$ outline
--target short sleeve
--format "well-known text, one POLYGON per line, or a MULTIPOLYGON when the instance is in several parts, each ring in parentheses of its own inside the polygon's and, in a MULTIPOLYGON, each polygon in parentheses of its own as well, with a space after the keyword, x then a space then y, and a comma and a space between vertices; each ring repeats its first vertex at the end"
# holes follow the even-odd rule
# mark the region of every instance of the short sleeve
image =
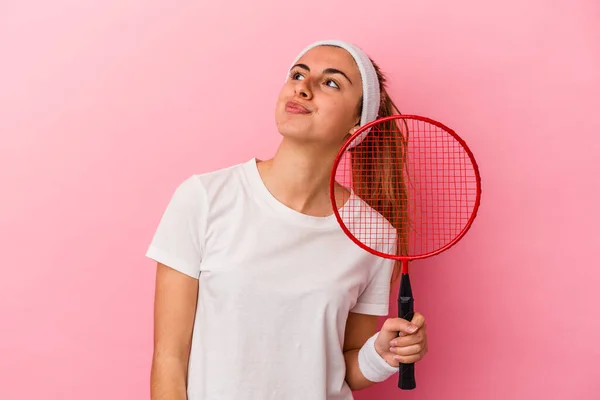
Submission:
MULTIPOLYGON (((371 265, 372 271, 371 278, 362 292, 358 297, 356 304, 350 311, 354 313, 384 316, 388 315, 390 307, 390 294, 392 275, 394 271, 394 266, 397 261, 389 258, 373 255, 373 264, 371 265)), ((380 250, 387 254, 394 253, 398 243, 398 237, 395 229, 391 227, 386 236, 383 237, 383 243, 380 250)))
MULTIPOLYGON (((372 264, 373 272, 370 279, 362 293, 358 297, 356 305, 350 311, 356 313, 383 316, 387 316, 389 312, 390 293, 391 285, 391 280, 396 260, 373 255, 375 262, 372 264)), ((396 242, 389 245, 395 248, 396 242)), ((388 253, 392 251, 388 248, 386 251, 388 253)))
POLYGON ((197 176, 192 176, 178 186, 172 196, 161 218, 145 256, 194 278, 199 278, 203 251, 204 234, 206 227, 208 208, 205 189, 197 176))

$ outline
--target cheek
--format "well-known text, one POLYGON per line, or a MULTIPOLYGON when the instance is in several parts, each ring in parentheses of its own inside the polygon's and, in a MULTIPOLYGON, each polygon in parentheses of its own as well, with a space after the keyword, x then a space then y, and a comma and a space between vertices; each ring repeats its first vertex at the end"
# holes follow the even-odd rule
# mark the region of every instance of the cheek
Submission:
POLYGON ((289 91, 290 90, 284 87, 285 88, 282 88, 275 102, 275 113, 277 117, 282 117, 285 112, 285 104, 287 100, 290 96, 289 91))
POLYGON ((326 117, 327 125, 331 125, 335 126, 339 129, 351 128, 356 114, 356 110, 346 102, 342 101, 331 101, 323 111, 323 116, 326 117))
POLYGON ((278 102, 282 101, 282 99, 290 97, 294 95, 294 87, 288 80, 281 88, 279 92, 278 98, 278 102))
POLYGON ((350 120, 346 114, 345 108, 340 106, 333 106, 319 109, 319 114, 314 127, 319 131, 319 135, 324 138, 328 138, 328 140, 332 140, 336 143, 344 138, 351 126, 350 120))
POLYGON ((281 103, 283 98, 286 96, 286 91, 285 87, 281 89, 277 98, 277 104, 281 103))

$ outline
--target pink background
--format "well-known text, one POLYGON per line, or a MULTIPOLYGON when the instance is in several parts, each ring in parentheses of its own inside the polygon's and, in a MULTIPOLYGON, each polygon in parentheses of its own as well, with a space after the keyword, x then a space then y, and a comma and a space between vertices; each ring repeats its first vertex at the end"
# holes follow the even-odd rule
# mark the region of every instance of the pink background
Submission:
POLYGON ((273 153, 280 139, 273 124, 273 106, 290 61, 304 45, 321 38, 344 38, 362 46, 389 74, 392 91, 403 112, 423 114, 447 123, 466 139, 480 162, 484 194, 480 213, 472 230, 459 245, 434 259, 420 262, 413 272, 416 306, 428 319, 431 351, 417 367, 418 390, 399 394, 394 379, 358 394, 357 399, 485 400, 508 399, 600 399, 600 274, 594 250, 599 248, 600 130, 600 4, 597 0, 581 1, 377 1, 375 10, 358 1, 208 1, 124 0, 82 1, 3 0, 0 4, 0 155, 0 237, 2 272, 0 283, 0 399, 91 400, 148 399, 151 352, 154 264, 143 255, 174 187, 187 176, 273 153))

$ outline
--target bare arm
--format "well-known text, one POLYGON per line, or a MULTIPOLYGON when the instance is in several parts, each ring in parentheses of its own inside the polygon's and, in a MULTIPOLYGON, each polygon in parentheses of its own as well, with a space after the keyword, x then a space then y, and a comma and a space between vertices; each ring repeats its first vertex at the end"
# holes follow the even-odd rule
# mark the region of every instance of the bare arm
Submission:
POLYGON ((162 264, 158 263, 157 267, 154 312, 154 348, 151 372, 151 400, 187 400, 187 373, 192 334, 198 291, 198 280, 177 271, 162 264))
POLYGON ((350 389, 354 391, 364 389, 374 384, 363 376, 359 368, 358 361, 358 354, 360 349, 364 344, 377 330, 378 316, 370 315, 350 313, 346 324, 344 345, 343 348, 346 366, 346 381, 349 385, 350 389))

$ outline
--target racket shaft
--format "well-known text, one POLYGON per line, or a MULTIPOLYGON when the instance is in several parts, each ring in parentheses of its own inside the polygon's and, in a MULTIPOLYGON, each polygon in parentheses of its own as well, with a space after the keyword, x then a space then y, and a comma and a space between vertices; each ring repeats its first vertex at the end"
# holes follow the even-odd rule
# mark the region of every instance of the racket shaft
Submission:
MULTIPOLYGON (((412 291, 408 274, 402 274, 400 288, 400 292, 398 300, 398 311, 399 317, 411 322, 414 315, 414 300, 412 296, 412 291)), ((399 368, 398 388, 406 390, 410 390, 415 388, 416 384, 414 370, 414 363, 408 364, 400 363, 399 368)))

